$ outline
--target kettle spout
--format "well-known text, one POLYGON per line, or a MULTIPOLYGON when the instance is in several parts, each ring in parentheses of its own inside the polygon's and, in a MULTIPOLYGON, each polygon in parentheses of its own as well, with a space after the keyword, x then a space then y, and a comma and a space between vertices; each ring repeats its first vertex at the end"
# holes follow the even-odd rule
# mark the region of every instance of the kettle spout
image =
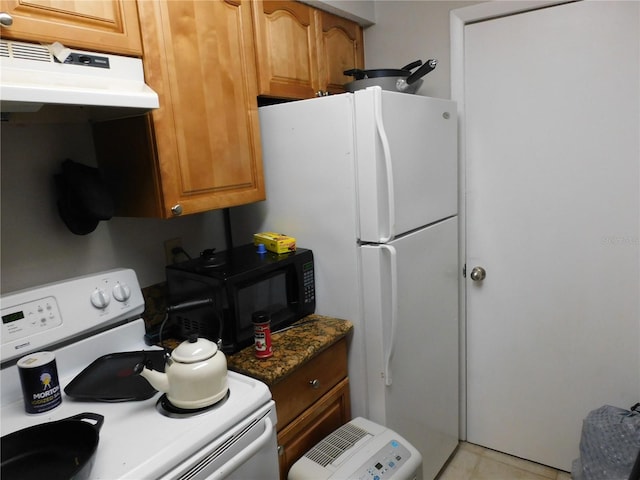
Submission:
POLYGON ((149 369, 145 367, 141 362, 135 366, 134 371, 135 373, 140 375, 146 379, 150 383, 152 387, 161 392, 166 393, 169 391, 169 382, 167 374, 154 370, 149 369))

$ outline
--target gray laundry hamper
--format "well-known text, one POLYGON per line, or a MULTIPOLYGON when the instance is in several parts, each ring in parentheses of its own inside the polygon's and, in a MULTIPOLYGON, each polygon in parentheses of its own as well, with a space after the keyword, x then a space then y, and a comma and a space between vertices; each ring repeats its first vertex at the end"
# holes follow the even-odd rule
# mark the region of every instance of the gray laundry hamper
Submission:
POLYGON ((575 460, 572 465, 572 480, 640 480, 640 404, 637 404, 629 410, 607 405, 601 407, 590 412, 583 422, 580 444, 580 458, 575 460))

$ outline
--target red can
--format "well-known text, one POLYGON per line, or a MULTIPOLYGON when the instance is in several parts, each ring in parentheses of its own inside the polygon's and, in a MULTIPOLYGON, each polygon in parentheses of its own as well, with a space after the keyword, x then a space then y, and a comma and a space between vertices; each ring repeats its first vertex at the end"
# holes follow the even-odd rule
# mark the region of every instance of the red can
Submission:
POLYGON ((254 327, 254 336, 255 356, 258 358, 270 358, 273 354, 271 341, 270 320, 270 315, 266 312, 263 311, 253 312, 252 319, 254 327))

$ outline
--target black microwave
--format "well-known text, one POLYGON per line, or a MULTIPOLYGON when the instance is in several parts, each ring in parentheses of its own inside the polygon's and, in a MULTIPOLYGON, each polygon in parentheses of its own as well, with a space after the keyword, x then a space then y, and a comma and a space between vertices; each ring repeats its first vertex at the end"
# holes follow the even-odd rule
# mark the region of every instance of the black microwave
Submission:
POLYGON ((231 355, 254 342, 252 316, 255 311, 267 311, 270 315, 272 332, 288 326, 315 311, 315 287, 313 254, 311 250, 300 248, 287 254, 276 254, 271 252, 259 253, 252 243, 220 252, 204 251, 199 258, 166 266, 169 321, 173 335, 183 339, 195 334, 217 342, 221 338, 223 352, 231 355))

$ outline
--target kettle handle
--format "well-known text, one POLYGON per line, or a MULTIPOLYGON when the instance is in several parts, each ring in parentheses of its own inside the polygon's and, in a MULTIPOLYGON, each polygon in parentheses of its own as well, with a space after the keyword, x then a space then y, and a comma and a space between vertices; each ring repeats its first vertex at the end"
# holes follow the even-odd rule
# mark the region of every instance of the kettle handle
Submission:
POLYGON ((181 312, 201 307, 210 305, 214 305, 215 302, 213 298, 206 298, 204 299, 190 300, 175 305, 171 305, 166 308, 166 312, 169 313, 181 312))

